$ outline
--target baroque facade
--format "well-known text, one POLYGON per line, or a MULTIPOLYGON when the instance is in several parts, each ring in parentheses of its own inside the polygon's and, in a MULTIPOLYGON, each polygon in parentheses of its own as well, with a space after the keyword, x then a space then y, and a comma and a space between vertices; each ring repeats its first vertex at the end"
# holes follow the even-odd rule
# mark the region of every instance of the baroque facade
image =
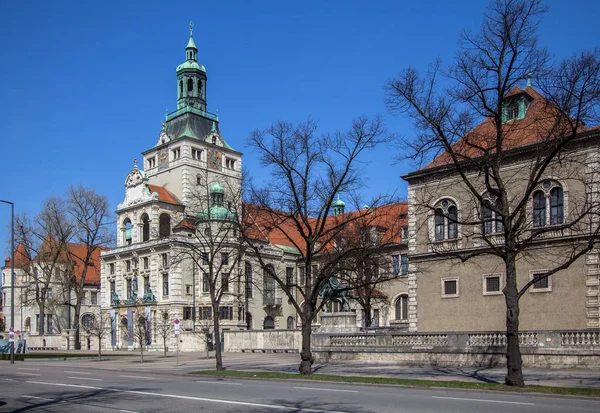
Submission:
MULTIPOLYGON (((157 348, 162 347, 161 331, 165 331, 165 324, 180 320, 181 337, 178 344, 184 349, 199 350, 209 346, 212 316, 210 282, 215 281, 215 288, 223 294, 218 310, 222 330, 271 329, 296 329, 298 325, 295 309, 280 286, 272 280, 247 249, 243 253, 237 225, 245 207, 241 202, 242 154, 230 146, 221 133, 218 115, 207 111, 207 70, 198 61, 198 51, 191 33, 186 49, 186 61, 177 67, 177 109, 167 115, 158 139, 151 148, 143 152, 142 169, 136 160, 125 180, 125 198, 117 207, 117 247, 102 253, 101 301, 103 314, 111 321, 111 333, 104 343, 107 348, 132 348, 137 346, 134 332, 136 320, 141 313, 150 326, 145 345, 157 348)), ((408 321, 408 264, 406 260, 406 243, 399 241, 385 253, 402 281, 376 296, 372 325, 395 325, 404 328, 408 321)), ((262 254, 279 273, 286 273, 289 280, 302 280, 303 269, 298 266, 295 248, 268 228, 257 228, 255 243, 261 244, 262 254)), ((396 205, 394 212, 404 228, 406 221, 406 203, 396 205)), ((336 213, 344 213, 343 200, 335 203, 336 213)), ((339 303, 331 303, 324 311, 339 311, 339 303)), ((173 348, 176 341, 170 333, 166 345, 173 348)))

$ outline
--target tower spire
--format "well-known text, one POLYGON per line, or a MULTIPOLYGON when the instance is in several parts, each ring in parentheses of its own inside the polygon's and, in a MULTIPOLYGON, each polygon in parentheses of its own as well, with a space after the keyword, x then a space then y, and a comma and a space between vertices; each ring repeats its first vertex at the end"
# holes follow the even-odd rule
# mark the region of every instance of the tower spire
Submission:
POLYGON ((198 63, 198 49, 195 44, 193 36, 193 31, 194 25, 191 21, 189 25, 190 35, 189 40, 185 49, 186 53, 186 61, 177 67, 178 91, 178 96, 177 105, 178 109, 188 106, 193 107, 202 111, 206 111, 206 94, 205 87, 207 78, 206 73, 206 69, 202 65, 198 63))

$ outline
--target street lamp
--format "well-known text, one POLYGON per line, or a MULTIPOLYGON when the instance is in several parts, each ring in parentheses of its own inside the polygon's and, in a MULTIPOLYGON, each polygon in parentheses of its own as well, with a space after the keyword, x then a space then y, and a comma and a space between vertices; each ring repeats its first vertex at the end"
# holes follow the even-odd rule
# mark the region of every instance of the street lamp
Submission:
MULTIPOLYGON (((11 204, 11 328, 10 326, 11 332, 14 332, 14 286, 15 282, 14 263, 14 253, 15 249, 14 242, 14 203, 9 201, 4 200, 0 200, 1 203, 11 204)), ((10 344, 10 363, 14 365, 14 340, 10 344)))

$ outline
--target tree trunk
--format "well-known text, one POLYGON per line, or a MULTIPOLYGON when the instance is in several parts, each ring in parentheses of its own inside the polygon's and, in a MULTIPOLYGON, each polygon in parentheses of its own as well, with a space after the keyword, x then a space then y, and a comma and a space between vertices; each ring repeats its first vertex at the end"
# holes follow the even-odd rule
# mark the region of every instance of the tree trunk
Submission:
POLYGON ((102 354, 101 350, 101 347, 102 337, 97 337, 99 338, 98 343, 99 347, 98 350, 98 354, 100 361, 101 359, 102 354))
POLYGON ((223 364, 222 360, 220 326, 218 310, 218 305, 213 305, 213 344, 215 351, 215 366, 217 371, 223 371, 223 364))
POLYGON ((507 278, 506 285, 503 291, 505 296, 506 308, 506 327, 507 349, 506 355, 507 363, 507 374, 505 378, 505 385, 523 387, 524 381, 522 371, 522 360, 519 342, 519 300, 517 286, 516 273, 515 254, 507 254, 506 263, 505 261, 507 278))
POLYGON ((74 314, 73 327, 75 331, 74 334, 74 348, 77 350, 81 350, 80 335, 79 320, 81 308, 80 301, 78 298, 76 304, 74 307, 74 314))
POLYGON ((367 328, 371 327, 372 318, 371 315, 371 307, 370 303, 365 303, 365 304, 363 307, 364 313, 364 317, 365 327, 367 328))
POLYGON ((143 345, 142 342, 141 344, 140 342, 140 348, 141 362, 144 362, 143 345))
POLYGON ((312 374, 312 369, 313 359, 311 349, 311 340, 312 328, 310 320, 313 318, 309 318, 309 321, 302 319, 302 331, 301 329, 302 339, 301 362, 299 366, 299 370, 300 374, 305 375, 312 374))
POLYGON ((166 336, 167 335, 163 335, 163 347, 164 357, 168 356, 167 355, 166 336))

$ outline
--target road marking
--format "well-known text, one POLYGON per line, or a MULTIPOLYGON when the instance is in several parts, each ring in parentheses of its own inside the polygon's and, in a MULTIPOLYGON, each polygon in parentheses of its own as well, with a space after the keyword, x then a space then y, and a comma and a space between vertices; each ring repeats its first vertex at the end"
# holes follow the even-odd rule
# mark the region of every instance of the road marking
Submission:
POLYGON ((42 397, 30 396, 26 395, 22 395, 21 397, 26 398, 37 399, 49 401, 54 401, 55 399, 46 398, 42 397))
POLYGON ((473 401, 482 402, 497 403, 512 404, 525 405, 529 405, 533 407, 534 403, 526 402, 504 401, 496 400, 482 399, 462 398, 450 397, 436 396, 432 396, 432 398, 437 399, 459 400, 462 401, 473 401))
POLYGON ((204 383, 219 384, 236 385, 243 385, 240 383, 231 382, 221 381, 195 381, 198 383, 204 383))
POLYGON ((140 412, 125 410, 119 410, 119 412, 128 413, 138 413, 140 412))
POLYGON ((72 379, 84 380, 95 381, 103 381, 103 379, 96 378, 80 377, 72 377, 68 376, 67 378, 72 379))
POLYGON ((127 375, 120 375, 120 377, 127 378, 136 378, 141 379, 156 380, 156 378, 152 377, 143 376, 127 375))
POLYGON ((22 370, 27 370, 36 371, 40 371, 40 369, 38 368, 26 368, 20 367, 17 369, 22 370))
POLYGON ((321 388, 301 387, 294 387, 295 389, 308 390, 324 391, 343 392, 356 393, 359 391, 355 390, 333 389, 325 388, 321 388))
POLYGON ((42 374, 30 373, 20 373, 19 372, 15 373, 16 375, 31 376, 39 376, 42 374))
POLYGON ((87 375, 91 375, 94 373, 86 372, 70 371, 64 371, 64 373, 75 374, 87 375))
POLYGON ((288 411, 293 410, 296 412, 317 413, 346 413, 348 412, 303 408, 298 409, 296 406, 289 406, 270 404, 255 403, 221 399, 206 398, 200 397, 188 396, 150 392, 126 390, 80 385, 69 384, 31 381, 26 381, 26 383, 42 385, 80 388, 98 390, 106 390, 118 393, 124 393, 178 399, 197 401, 202 401, 216 403, 263 408, 288 411))

